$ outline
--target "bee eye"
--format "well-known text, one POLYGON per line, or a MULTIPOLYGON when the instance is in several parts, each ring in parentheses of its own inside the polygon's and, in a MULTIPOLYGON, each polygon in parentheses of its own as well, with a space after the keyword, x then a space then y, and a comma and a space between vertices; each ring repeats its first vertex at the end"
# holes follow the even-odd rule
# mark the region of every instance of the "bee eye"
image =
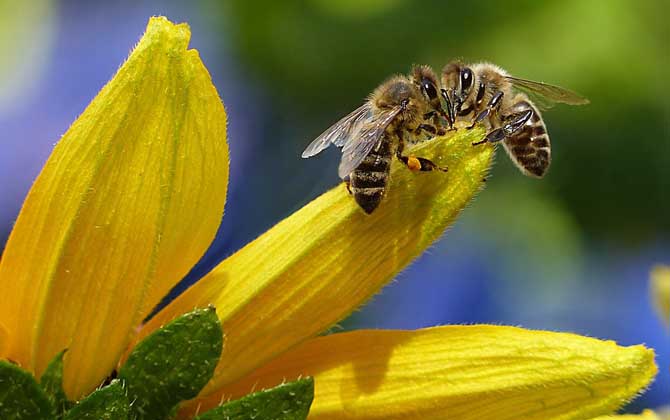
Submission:
POLYGON ((469 90, 472 84, 473 75, 471 70, 470 69, 466 67, 466 68, 462 69, 460 75, 461 91, 464 92, 469 90))
POLYGON ((422 83, 422 87, 424 92, 430 100, 437 98, 437 91, 435 86, 431 81, 427 79, 423 79, 422 83))

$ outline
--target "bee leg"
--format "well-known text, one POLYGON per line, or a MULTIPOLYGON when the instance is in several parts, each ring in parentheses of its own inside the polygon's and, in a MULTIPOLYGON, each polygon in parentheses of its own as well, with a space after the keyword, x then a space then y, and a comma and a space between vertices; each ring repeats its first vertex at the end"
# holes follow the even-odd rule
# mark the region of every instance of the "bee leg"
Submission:
POLYGON ((431 111, 429 112, 424 114, 423 116, 423 120, 426 121, 433 119, 436 117, 437 113, 436 111, 431 111))
POLYGON ((420 124, 414 131, 415 134, 421 134, 422 130, 426 132, 429 138, 430 138, 434 137, 437 133, 438 132, 437 128, 431 125, 427 124, 420 124))
POLYGON ((448 167, 441 167, 436 164, 427 158, 411 156, 400 156, 399 158, 410 170, 415 171, 430 172, 428 171, 438 170, 444 172, 448 171, 448 167))
POLYGON ((404 147, 404 143, 400 137, 400 141, 396 151, 396 155, 397 159, 407 166, 409 170, 416 172, 417 171, 432 171, 436 169, 445 172, 449 171, 447 167, 441 167, 436 164, 430 160, 426 158, 413 156, 413 155, 406 156, 402 154, 404 147))
POLYGON ((427 172, 437 170, 444 172, 448 171, 448 167, 441 167, 436 164, 430 160, 426 158, 413 156, 414 155, 405 156, 401 155, 397 155, 397 158, 407 166, 409 170, 414 172, 418 171, 427 172))
POLYGON ((523 127, 533 114, 533 110, 530 109, 525 111, 507 116, 503 119, 506 121, 505 125, 488 133, 485 138, 480 141, 471 143, 474 146, 486 143, 495 143, 503 140, 506 138, 511 136, 523 127))
MULTIPOLYGON (((449 131, 453 129, 453 126, 450 130, 445 130, 440 119, 440 114, 436 111, 432 111, 424 115, 424 120, 426 119, 425 117, 431 113, 432 123, 431 127, 436 129, 432 136, 443 136, 449 131)), ((448 119, 445 112, 444 116, 448 119)), ((448 122, 449 124, 449 119, 448 122)))
POLYGON ((352 195, 352 192, 350 187, 351 183, 351 182, 349 178, 345 178, 344 181, 346 188, 349 194, 352 195))
POLYGON ((505 132, 504 128, 501 127, 490 132, 481 140, 477 142, 473 142, 472 145, 475 146, 486 143, 495 143, 504 140, 507 136, 505 132))
POLYGON ((475 125, 482 121, 489 116, 492 112, 497 111, 500 106, 502 102, 502 98, 504 95, 503 91, 499 91, 495 94, 494 94, 484 110, 483 110, 476 116, 471 125, 466 128, 469 130, 475 127, 475 125))
POLYGON ((404 140, 400 131, 397 132, 398 140, 398 145, 396 151, 396 155, 397 159, 407 166, 409 170, 414 171, 430 171, 437 169, 446 172, 448 169, 445 167, 440 167, 428 159, 420 157, 416 157, 412 155, 406 156, 403 155, 404 145, 404 140))

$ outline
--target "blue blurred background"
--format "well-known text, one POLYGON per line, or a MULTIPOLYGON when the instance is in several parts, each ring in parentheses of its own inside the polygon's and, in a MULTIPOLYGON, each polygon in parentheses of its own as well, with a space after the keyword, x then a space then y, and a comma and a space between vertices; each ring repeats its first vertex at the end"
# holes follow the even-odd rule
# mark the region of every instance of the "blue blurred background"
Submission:
POLYGON ((670 342, 667 329, 655 315, 648 298, 647 281, 653 263, 670 263, 670 89, 667 72, 670 56, 667 1, 594 0, 475 2, 388 0, 212 2, 142 1, 89 2, 41 0, 24 4, 2 0, 0 12, 0 244, 4 244, 27 191, 58 139, 120 65, 141 35, 149 16, 161 14, 192 25, 192 47, 199 50, 227 107, 232 167, 225 221, 211 249, 178 290, 184 289, 218 262, 336 183, 337 151, 303 162, 298 154, 322 130, 360 104, 366 94, 391 73, 407 72, 412 63, 426 63, 438 69, 452 58, 493 61, 518 76, 567 86, 591 98, 591 106, 576 108, 559 106, 544 114, 552 137, 555 164, 542 182, 522 177, 504 155, 500 154, 487 188, 467 209, 454 228, 364 308, 342 323, 342 328, 414 328, 453 323, 493 323, 572 332, 614 340, 625 345, 643 343, 657 349, 660 374, 650 390, 628 407, 628 412, 670 403, 670 342))

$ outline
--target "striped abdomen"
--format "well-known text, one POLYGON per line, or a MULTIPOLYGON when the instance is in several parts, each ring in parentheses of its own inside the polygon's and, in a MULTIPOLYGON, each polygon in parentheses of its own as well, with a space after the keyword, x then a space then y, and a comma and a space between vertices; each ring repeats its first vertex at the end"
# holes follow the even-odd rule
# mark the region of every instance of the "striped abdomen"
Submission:
POLYGON ((534 112, 529 120, 520 130, 504 140, 503 144, 511 159, 525 175, 536 177, 543 177, 550 165, 551 161, 551 153, 550 140, 545 125, 539 112, 535 106, 530 102, 526 100, 522 100, 514 105, 510 111, 515 114, 521 113, 530 109, 534 112))
POLYGON ((377 207, 381 201, 386 190, 389 175, 392 156, 391 142, 387 134, 382 137, 379 147, 371 151, 364 159, 361 163, 350 175, 350 188, 355 200, 362 209, 368 214, 372 213, 377 207))

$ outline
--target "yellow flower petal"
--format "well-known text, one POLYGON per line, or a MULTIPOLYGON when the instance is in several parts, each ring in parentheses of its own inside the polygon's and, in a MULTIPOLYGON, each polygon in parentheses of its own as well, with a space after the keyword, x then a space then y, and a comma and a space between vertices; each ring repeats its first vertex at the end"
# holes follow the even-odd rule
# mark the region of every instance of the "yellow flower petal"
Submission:
POLYGON ((9 336, 6 328, 0 322, 0 355, 6 354, 7 350, 9 346, 9 336))
POLYGON ((164 18, 151 18, 144 36, 114 78, 106 85, 59 142, 28 195, 10 237, 0 265, 0 317, 11 337, 10 357, 39 375, 56 353, 68 347, 65 359, 65 391, 75 399, 99 384, 114 367, 131 338, 131 332, 176 282, 186 274, 208 247, 221 220, 227 187, 228 165, 225 110, 196 50, 187 50, 190 33, 187 24, 175 25, 164 18))
POLYGON ((658 266, 654 267, 651 273, 650 288, 651 297, 659 316, 666 322, 670 324, 670 266, 658 266))
POLYGON ((613 415, 603 416, 592 419, 593 420, 663 420, 663 418, 651 410, 645 410, 639 414, 613 415))
POLYGON ((449 166, 449 173, 413 173, 395 162, 388 195, 377 210, 369 217, 358 207, 343 184, 320 196, 226 260, 183 294, 148 323, 142 334, 146 334, 170 319, 195 307, 215 305, 226 335, 224 350, 214 378, 203 392, 215 386, 236 380, 258 366, 306 339, 320 333, 350 313, 374 294, 441 235, 480 188, 491 161, 493 147, 474 147, 470 144, 484 135, 482 130, 461 130, 455 135, 426 143, 412 152, 449 166))
POLYGON ((203 411, 223 399, 231 398, 310 374, 315 380, 315 395, 309 419, 382 419, 517 420, 578 420, 612 412, 647 386, 656 373, 653 351, 640 346, 622 347, 610 341, 602 341, 572 334, 525 330, 519 328, 495 326, 446 326, 414 331, 393 331, 371 330, 337 334, 313 339, 286 353, 237 383, 221 389, 205 399, 191 401, 181 412, 184 417, 197 410, 203 411))

